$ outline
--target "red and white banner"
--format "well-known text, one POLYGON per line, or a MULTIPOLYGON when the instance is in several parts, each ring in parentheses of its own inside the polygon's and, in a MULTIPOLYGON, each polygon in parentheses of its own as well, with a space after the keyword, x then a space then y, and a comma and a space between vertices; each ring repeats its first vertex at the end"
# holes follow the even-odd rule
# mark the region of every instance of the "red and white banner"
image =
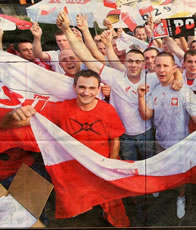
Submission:
POLYGON ((104 6, 116 9, 117 7, 116 0, 103 0, 103 2, 104 6))
MULTIPOLYGON (((57 16, 62 10, 66 8, 67 10, 71 25, 75 26, 77 25, 76 21, 76 17, 78 13, 79 14, 87 15, 88 26, 92 29, 94 25, 95 20, 101 28, 105 28, 103 24, 103 20, 105 19, 107 15, 112 9, 113 8, 117 8, 114 0, 109 1, 105 1, 106 4, 109 3, 110 7, 108 7, 104 6, 103 2, 99 1, 92 1, 84 0, 78 1, 72 0, 74 1, 56 0, 43 0, 39 2, 38 3, 26 8, 28 16, 30 17, 33 22, 47 23, 56 24, 56 20, 57 16)), ((115 28, 124 28, 128 27, 122 22, 118 23, 114 23, 113 26, 115 28)))
POLYGON ((154 9, 150 1, 146 0, 148 1, 142 2, 137 2, 137 4, 136 5, 142 17, 144 14, 147 14, 153 11, 154 9))
POLYGON ((145 22, 141 16, 137 8, 134 11, 131 7, 127 6, 122 6, 121 9, 121 20, 128 26, 131 31, 132 31, 137 27, 135 26, 142 25, 145 23, 145 22))
POLYGON ((106 158, 90 149, 78 141, 38 113, 31 120, 31 125, 38 144, 41 151, 47 169, 52 178, 53 183, 56 191, 56 218, 68 218, 89 210, 95 205, 107 202, 116 199, 129 196, 134 196, 157 192, 177 187, 185 183, 196 183, 196 143, 196 132, 192 134, 182 141, 161 153, 149 159, 130 163, 130 162, 106 158))
POLYGON ((31 28, 32 24, 31 22, 24 20, 23 20, 19 18, 7 15, 1 14, 0 15, 0 28, 4 30, 4 31, 15 30, 17 25, 17 27, 18 29, 23 30, 27 30, 31 28))
MULTIPOLYGON (((47 101, 57 101, 66 99, 70 99, 76 97, 76 96, 72 88, 73 83, 73 79, 52 71, 47 70, 31 62, 25 60, 17 56, 4 51, 0 51, 0 67, 1 71, 0 78, 0 117, 2 117, 5 113, 22 105, 26 105, 33 104, 38 112, 44 107, 47 101), (58 89, 54 89, 54 85, 58 85, 58 89)), ((0 129, 0 152, 4 152, 8 149, 18 147, 31 151, 39 151, 38 147, 35 145, 35 141, 34 137, 30 128, 26 127, 27 128, 20 128, 9 130, 4 130, 0 129), (28 145, 25 144, 28 142, 28 145)))
MULTIPOLYGON (((30 133, 23 128, 12 130, 0 130, 0 140, 1 152, 13 147, 18 147, 35 151, 40 149, 47 169, 52 179, 56 192, 56 218, 65 218, 74 216, 91 209, 95 205, 104 203, 127 196, 134 196, 161 191, 168 189, 174 188, 186 183, 196 183, 196 133, 192 134, 182 141, 163 152, 147 160, 132 162, 110 159, 104 157, 85 146, 38 113, 31 120, 32 129, 35 134, 30 133), (35 138, 39 147, 35 147, 35 138)), ((21 58, 0 50, 0 62, 1 72, 0 79, 1 83, 0 94, 1 99, 0 104, 0 118, 7 111, 25 104, 33 104, 38 111, 42 109, 48 100, 55 101, 76 97, 71 86, 74 80, 63 75, 49 71, 21 58)))

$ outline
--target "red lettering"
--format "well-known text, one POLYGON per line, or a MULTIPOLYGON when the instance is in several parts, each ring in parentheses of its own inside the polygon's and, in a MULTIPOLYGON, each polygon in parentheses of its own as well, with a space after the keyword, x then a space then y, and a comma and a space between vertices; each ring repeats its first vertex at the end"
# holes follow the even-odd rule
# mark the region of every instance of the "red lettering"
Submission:
POLYGON ((49 96, 44 96, 35 94, 34 97, 35 99, 48 100, 49 98, 49 96))
POLYGON ((187 19, 186 22, 186 28, 187 30, 191 29, 195 27, 194 19, 187 19))
POLYGON ((10 99, 0 99, 0 104, 11 106, 14 106, 22 104, 20 103, 22 102, 18 99, 23 99, 23 96, 17 93, 13 92, 8 89, 8 87, 4 86, 2 86, 2 89, 4 93, 4 95, 5 95, 10 99))

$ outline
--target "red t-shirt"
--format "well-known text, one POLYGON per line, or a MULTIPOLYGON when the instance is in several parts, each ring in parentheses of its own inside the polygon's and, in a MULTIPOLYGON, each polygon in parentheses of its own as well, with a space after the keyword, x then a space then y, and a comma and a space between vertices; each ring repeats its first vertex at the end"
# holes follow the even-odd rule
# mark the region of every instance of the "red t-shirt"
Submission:
POLYGON ((110 105, 103 101, 99 100, 95 108, 90 111, 84 111, 80 109, 77 105, 76 98, 71 100, 66 100, 62 102, 52 103, 48 103, 44 109, 41 113, 50 120, 72 136, 76 139, 95 151, 106 157, 109 157, 109 140, 121 136, 125 131, 122 123, 120 119, 112 105, 110 105))

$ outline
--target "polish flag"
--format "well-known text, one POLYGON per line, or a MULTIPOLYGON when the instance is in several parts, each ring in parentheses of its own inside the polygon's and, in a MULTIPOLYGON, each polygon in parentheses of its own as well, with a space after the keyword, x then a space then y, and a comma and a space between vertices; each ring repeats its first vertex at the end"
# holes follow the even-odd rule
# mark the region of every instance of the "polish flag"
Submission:
POLYGON ((144 14, 147 14, 153 11, 154 9, 150 1, 146 0, 148 1, 142 2, 138 2, 136 5, 142 17, 144 14))
POLYGON ((138 9, 136 8, 134 8, 134 10, 129 6, 125 6, 124 4, 121 8, 121 20, 128 26, 131 31, 133 31, 134 30, 136 26, 141 25, 143 25, 145 22, 140 14, 138 9))
POLYGON ((18 29, 22 30, 26 30, 31 28, 32 24, 31 22, 15 17, 7 15, 1 14, 0 13, 0 18, 3 18, 11 22, 15 23, 18 28, 18 29))
POLYGON ((121 13, 121 19, 128 27, 131 31, 135 31, 134 30, 137 26, 137 24, 133 17, 128 13, 126 12, 127 13, 123 13, 125 12, 121 13))
MULTIPOLYGON (((73 83, 73 79, 64 75, 51 71, 45 69, 39 66, 20 57, 1 50, 0 53, 0 67, 1 71, 0 82, 0 118, 4 116, 4 114, 23 105, 31 105, 35 106, 36 110, 39 111, 43 109, 47 101, 61 101, 65 99, 71 99, 76 97, 72 87, 73 83), (58 89, 54 89, 54 85, 58 85, 58 89), (43 76, 41 78, 37 78, 34 76, 39 76, 43 76)), ((36 143, 34 136, 30 127, 23 127, 25 128, 8 129, 6 130, 0 129, 0 153, 5 151, 9 149, 18 147, 30 151, 34 151, 39 152, 39 149, 36 143)))
POLYGON ((116 1, 117 0, 103 0, 103 2, 104 6, 116 9, 117 8, 116 1))
POLYGON ((145 14, 152 12, 154 9, 152 6, 153 5, 145 7, 144 8, 140 8, 139 11, 142 16, 145 14))
POLYGON ((106 158, 90 149, 65 132, 40 114, 38 112, 31 120, 31 126, 40 149, 46 168, 50 175, 56 192, 56 218, 67 218, 75 216, 87 211, 96 205, 101 204, 125 197, 149 194, 169 189, 175 188, 186 183, 196 183, 196 132, 192 134, 177 144, 157 155, 146 160, 131 162, 106 158))
MULTIPOLYGON (((147 160, 132 162, 110 159, 103 157, 79 142, 44 117, 38 113, 31 120, 31 129, 27 131, 23 128, 12 130, 0 130, 0 153, 10 148, 19 147, 25 150, 37 151, 41 150, 46 167, 52 179, 56 192, 56 218, 68 218, 89 210, 97 204, 101 204, 104 210, 110 209, 103 205, 111 202, 114 206, 116 201, 121 208, 119 212, 123 213, 124 209, 122 207, 120 199, 124 197, 141 195, 161 191, 168 189, 174 188, 186 183, 196 183, 196 133, 192 134, 182 141, 163 152, 147 160), (34 146, 36 142, 39 146, 34 146)), ((0 69, 1 67, 0 97, 6 101, 0 101, 0 118, 7 111, 22 105, 33 104, 38 111, 42 109, 47 101, 56 101, 74 98, 75 94, 72 88, 73 79, 60 74, 45 69, 33 63, 27 61, 15 55, 0 50, 0 69), (42 76, 40 79, 34 76, 42 76), (7 103, 10 99, 13 103, 7 103), (14 95, 17 99, 12 99, 14 95)), ((119 226, 123 223, 116 222, 109 215, 110 221, 114 226, 119 226)), ((124 223, 129 224, 124 214, 124 223)))

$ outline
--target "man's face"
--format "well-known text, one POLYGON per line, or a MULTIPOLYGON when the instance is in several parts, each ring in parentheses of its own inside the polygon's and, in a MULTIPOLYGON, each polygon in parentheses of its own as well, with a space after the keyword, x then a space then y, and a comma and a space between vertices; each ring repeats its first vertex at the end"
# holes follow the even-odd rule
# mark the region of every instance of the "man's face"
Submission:
POLYGON ((173 62, 172 58, 168 56, 158 56, 160 57, 156 57, 155 62, 155 71, 159 80, 161 84, 161 85, 165 86, 171 84, 171 83, 173 80, 173 75, 176 69, 176 67, 174 63, 173 62))
POLYGON ((60 50, 70 49, 70 46, 68 40, 67 40, 65 35, 56 35, 56 42, 60 50))
POLYGON ((112 43, 113 49, 116 55, 117 56, 121 56, 125 54, 125 50, 118 50, 116 42, 116 39, 112 39, 112 43))
POLYGON ((162 49, 163 51, 171 53, 171 51, 165 41, 163 39, 162 44, 162 49))
POLYGON ((196 76, 196 55, 193 56, 188 54, 186 58, 186 61, 184 62, 184 66, 186 70, 186 74, 189 76, 196 76))
POLYGON ((140 40, 146 41, 147 37, 146 33, 144 28, 137 28, 135 32, 135 37, 140 40))
POLYGON ((19 43, 18 46, 19 51, 17 51, 17 55, 27 60, 32 61, 33 61, 35 57, 34 56, 32 50, 32 43, 28 42, 23 42, 25 43, 19 43))
POLYGON ((102 42, 98 42, 97 45, 98 50, 105 56, 106 56, 106 50, 105 46, 102 42))
POLYGON ((157 54, 156 50, 151 50, 144 52, 145 63, 146 67, 149 71, 150 72, 154 72, 155 66, 155 59, 157 55, 157 54))
POLYGON ((141 54, 133 53, 128 53, 126 57, 126 61, 125 66, 127 70, 127 73, 128 77, 136 77, 140 76, 142 69, 143 71, 144 63, 144 58, 141 54))
POLYGON ((81 62, 80 61, 77 57, 72 50, 68 49, 61 51, 59 58, 60 63, 59 64, 61 67, 65 72, 65 74, 67 74, 73 76, 77 73, 80 69, 81 62))
POLYGON ((80 76, 82 77, 79 77, 76 85, 74 85, 74 89, 77 95, 77 101, 79 106, 90 106, 94 104, 96 99, 96 97, 100 89, 99 85, 98 84, 98 80, 94 77, 87 78, 80 76))
POLYGON ((196 50, 196 42, 193 42, 191 45, 190 49, 192 50, 196 50))

